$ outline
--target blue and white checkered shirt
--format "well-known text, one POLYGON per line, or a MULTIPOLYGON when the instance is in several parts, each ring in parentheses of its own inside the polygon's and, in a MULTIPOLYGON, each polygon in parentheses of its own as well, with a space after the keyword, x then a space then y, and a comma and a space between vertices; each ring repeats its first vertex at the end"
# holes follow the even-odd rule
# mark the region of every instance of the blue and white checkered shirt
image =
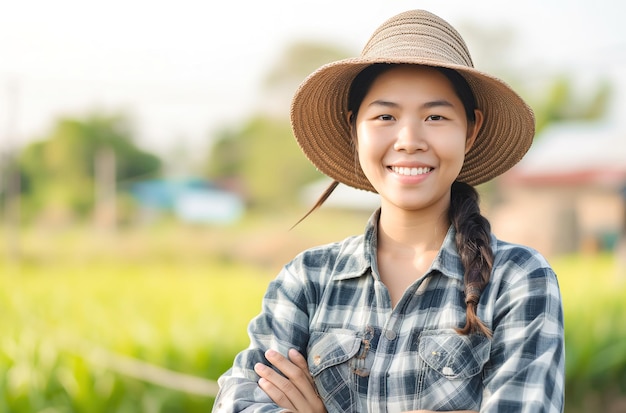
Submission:
POLYGON ((543 257, 529 248, 502 242, 492 237, 495 260, 491 280, 481 296, 477 314, 493 332, 492 340, 480 335, 459 335, 454 329, 465 325, 464 285, 462 265, 454 243, 454 228, 449 230, 442 247, 428 272, 414 281, 393 309, 387 288, 381 283, 376 264, 378 211, 370 219, 364 235, 351 237, 341 242, 306 250, 290 262, 271 283, 264 298, 262 311, 249 325, 250 346, 236 357, 234 364, 219 380, 220 390, 214 405, 214 412, 282 412, 257 385, 258 377, 253 369, 256 362, 268 363, 263 354, 269 347, 286 355, 289 348, 295 348, 307 358, 310 371, 328 412, 400 412, 423 409, 436 411, 475 410, 482 412, 561 412, 563 408, 564 386, 564 337, 561 298, 555 274, 543 257))

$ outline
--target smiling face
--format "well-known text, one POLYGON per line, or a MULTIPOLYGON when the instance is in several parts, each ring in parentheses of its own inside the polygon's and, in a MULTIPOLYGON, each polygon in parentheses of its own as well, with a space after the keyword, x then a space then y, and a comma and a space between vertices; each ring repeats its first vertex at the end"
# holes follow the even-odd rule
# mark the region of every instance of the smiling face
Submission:
POLYGON ((476 122, 469 124, 464 106, 447 77, 437 70, 421 66, 404 65, 391 68, 378 76, 373 82, 360 104, 355 124, 359 162, 366 176, 381 197, 383 208, 398 208, 409 211, 432 210, 438 214, 447 211, 450 200, 450 188, 462 168, 465 155, 473 143, 482 122, 482 114, 476 110, 476 122))

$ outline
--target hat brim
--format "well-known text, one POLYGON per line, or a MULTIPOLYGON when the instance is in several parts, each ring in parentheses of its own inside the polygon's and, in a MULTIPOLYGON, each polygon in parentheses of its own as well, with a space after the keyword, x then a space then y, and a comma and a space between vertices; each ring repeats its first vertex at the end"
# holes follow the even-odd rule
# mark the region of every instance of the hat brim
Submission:
POLYGON ((292 101, 290 114, 292 129, 297 141, 307 158, 323 173, 333 179, 355 188, 376 192, 361 169, 352 140, 347 116, 349 88, 357 74, 366 67, 375 63, 398 63, 450 68, 456 70, 466 79, 476 98, 477 108, 483 112, 484 121, 474 144, 466 156, 457 180, 472 185, 477 185, 488 181, 508 170, 520 160, 528 150, 534 137, 535 121, 533 112, 519 95, 502 80, 467 66, 450 64, 443 64, 439 61, 424 59, 363 58, 357 57, 326 64, 307 77, 297 90, 292 101))

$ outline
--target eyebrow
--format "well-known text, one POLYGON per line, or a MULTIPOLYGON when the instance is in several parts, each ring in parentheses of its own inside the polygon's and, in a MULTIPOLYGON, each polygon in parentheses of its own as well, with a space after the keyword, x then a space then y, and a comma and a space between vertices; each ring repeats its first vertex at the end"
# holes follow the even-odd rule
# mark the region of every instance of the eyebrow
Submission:
MULTIPOLYGON (((437 99, 439 100, 428 101, 421 105, 421 107, 427 109, 437 107, 455 107, 450 101, 443 99, 437 99)), ((380 100, 373 100, 368 106, 370 107, 375 106, 379 106, 390 107, 395 108, 401 106, 398 104, 390 101, 380 100)))

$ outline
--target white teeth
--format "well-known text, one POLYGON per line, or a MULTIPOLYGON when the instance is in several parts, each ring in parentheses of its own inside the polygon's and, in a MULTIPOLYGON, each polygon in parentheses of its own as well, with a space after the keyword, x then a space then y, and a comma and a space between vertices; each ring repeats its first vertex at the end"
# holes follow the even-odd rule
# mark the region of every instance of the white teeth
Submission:
POLYGON ((408 176, 414 176, 418 175, 425 174, 431 171, 431 168, 425 167, 414 168, 402 167, 397 167, 393 166, 392 169, 396 174, 408 176))

